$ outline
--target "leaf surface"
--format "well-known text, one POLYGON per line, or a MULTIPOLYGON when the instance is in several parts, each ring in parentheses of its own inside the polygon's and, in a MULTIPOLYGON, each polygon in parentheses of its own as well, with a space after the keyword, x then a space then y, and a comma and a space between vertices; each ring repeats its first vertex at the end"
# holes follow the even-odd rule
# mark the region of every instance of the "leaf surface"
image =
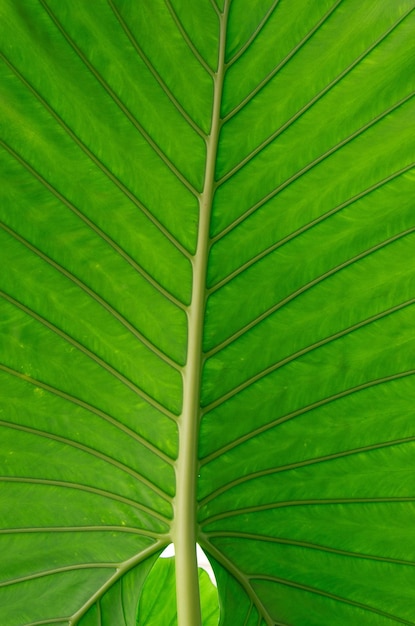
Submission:
MULTIPOLYGON (((175 565, 174 558, 163 558, 157 560, 147 579, 141 596, 137 620, 137 626, 177 626, 175 571, 175 565)), ((199 567, 198 573, 203 624, 207 626, 214 626, 218 625, 219 610, 217 599, 217 590, 209 578, 208 573, 199 567)))
POLYGON ((4 626, 134 626, 144 580, 164 546, 175 540, 179 586, 186 588, 187 549, 198 541, 212 561, 218 583, 222 626, 327 626, 415 624, 414 454, 415 346, 414 92, 415 0, 258 0, 161 0, 127 1, 2 0, 0 8, 2 70, 0 228, 1 279, 0 346, 1 365, 0 602, 4 626))

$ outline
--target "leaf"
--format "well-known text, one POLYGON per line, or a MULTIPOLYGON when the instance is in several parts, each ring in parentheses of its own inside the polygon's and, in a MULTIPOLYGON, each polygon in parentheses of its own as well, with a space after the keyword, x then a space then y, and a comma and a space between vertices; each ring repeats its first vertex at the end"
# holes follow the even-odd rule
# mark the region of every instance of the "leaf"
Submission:
MULTIPOLYGON (((174 558, 160 558, 153 567, 146 581, 140 601, 137 624, 145 626, 177 626, 175 578, 175 563, 174 558)), ((199 568, 198 573, 199 580, 203 623, 207 626, 216 626, 218 622, 217 590, 210 580, 208 575, 203 569, 199 568)))
POLYGON ((415 624, 414 431, 415 386, 414 289, 414 0, 197 0, 95 0, 3 0, 0 5, 2 54, 0 251, 2 261, 0 331, 1 382, 0 603, 4 626, 134 626, 145 580, 163 547, 175 542, 179 625, 201 624, 195 544, 197 540, 211 559, 218 583, 221 626, 329 626, 415 624))

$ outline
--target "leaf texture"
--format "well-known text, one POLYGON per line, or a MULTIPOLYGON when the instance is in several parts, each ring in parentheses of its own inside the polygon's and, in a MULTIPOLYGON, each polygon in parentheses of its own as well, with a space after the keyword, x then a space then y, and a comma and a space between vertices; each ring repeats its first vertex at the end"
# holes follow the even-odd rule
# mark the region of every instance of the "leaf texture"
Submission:
POLYGON ((414 0, 217 0, 95 1, 3 0, 0 7, 2 69, 0 226, 1 275, 0 352, 1 359, 0 594, 3 626, 135 626, 144 581, 163 548, 171 542, 183 520, 211 559, 218 583, 221 626, 327 626, 415 624, 414 435, 415 377, 415 224, 413 203, 415 151, 414 0))

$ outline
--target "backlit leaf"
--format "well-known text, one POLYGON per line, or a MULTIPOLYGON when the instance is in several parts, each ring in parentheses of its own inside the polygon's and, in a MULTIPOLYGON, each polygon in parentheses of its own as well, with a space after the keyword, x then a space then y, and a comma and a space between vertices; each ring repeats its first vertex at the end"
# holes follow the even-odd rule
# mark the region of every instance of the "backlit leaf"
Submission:
POLYGON ((386 626, 415 624, 415 333, 415 169, 415 0, 93 0, 0 0, 1 89, 0 284, 0 607, 3 626, 135 626, 144 582, 162 549, 175 542, 179 626, 200 624, 195 547, 197 541, 211 558, 218 583, 221 626, 386 626))

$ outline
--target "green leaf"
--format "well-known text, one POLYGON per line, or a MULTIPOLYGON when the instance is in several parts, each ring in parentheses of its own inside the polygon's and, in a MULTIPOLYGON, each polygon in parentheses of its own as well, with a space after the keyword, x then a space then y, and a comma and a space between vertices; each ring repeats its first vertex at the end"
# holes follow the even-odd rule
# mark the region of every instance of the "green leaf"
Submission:
POLYGON ((1 76, 0 301, 0 606, 3 626, 135 626, 145 581, 163 548, 175 542, 178 626, 201 625, 196 541, 211 558, 218 584, 221 626, 388 626, 415 623, 415 434, 414 248, 415 0, 94 0, 1 0, 0 5, 1 76))
MULTIPOLYGON (((175 578, 175 563, 174 558, 160 558, 153 567, 147 579, 141 596, 137 620, 137 626, 177 626, 175 578)), ((209 578, 208 574, 200 567, 198 571, 203 624, 207 626, 217 626, 219 617, 219 610, 217 602, 217 590, 209 578)))

